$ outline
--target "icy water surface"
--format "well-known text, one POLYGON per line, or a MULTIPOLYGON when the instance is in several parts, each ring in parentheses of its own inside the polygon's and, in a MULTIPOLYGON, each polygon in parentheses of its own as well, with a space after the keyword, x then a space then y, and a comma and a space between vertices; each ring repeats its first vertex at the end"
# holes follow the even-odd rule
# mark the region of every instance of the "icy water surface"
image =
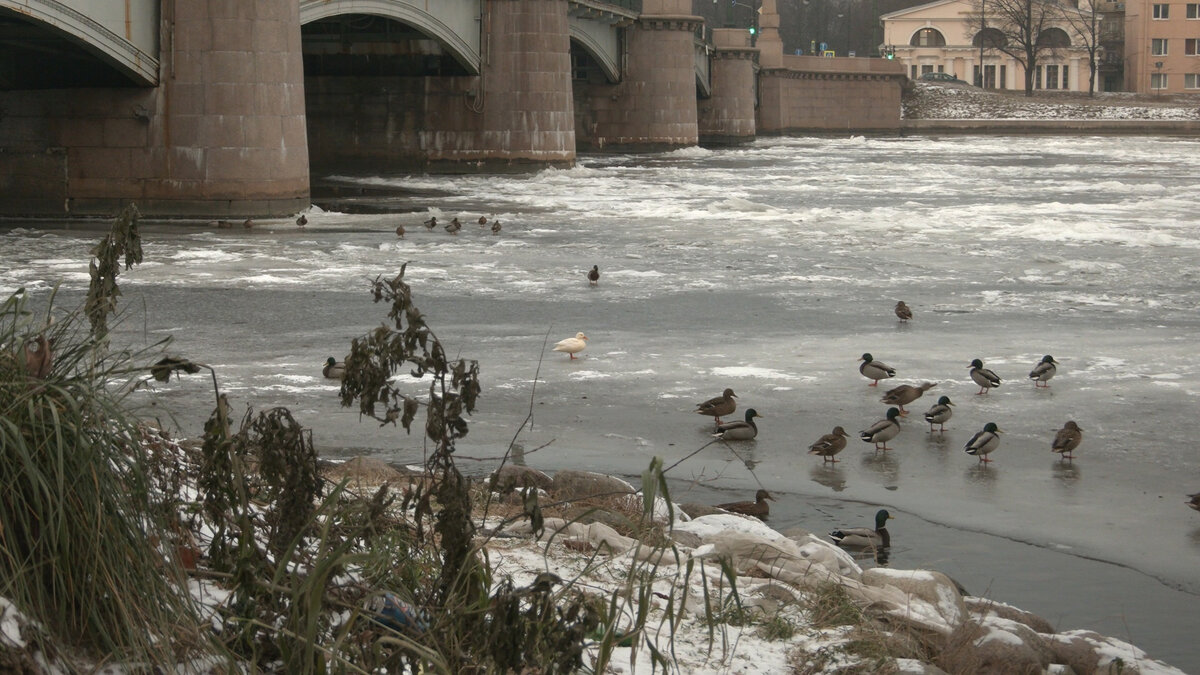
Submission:
MULTIPOLYGON (((419 462, 422 440, 343 410, 319 368, 327 356, 343 357, 350 339, 386 319, 365 291, 370 277, 394 274, 405 260, 416 300, 452 354, 480 360, 485 396, 459 449, 466 471, 485 473, 516 435, 530 465, 549 470, 575 468, 638 475, 656 454, 672 465, 712 440, 694 405, 728 387, 763 416, 757 441, 706 447, 671 470, 680 501, 748 499, 760 484, 776 494, 772 525, 820 530, 867 523, 879 505, 893 510, 894 566, 942 569, 979 594, 1037 611, 1064 629, 1091 628, 1126 639, 1187 671, 1200 672, 1192 642, 1200 626, 1200 515, 1184 506, 1185 494, 1200 492, 1200 455, 1197 448, 1200 222, 1195 177, 1200 171, 1200 142, 1186 138, 1033 138, 773 139, 726 151, 690 149, 663 155, 584 157, 574 169, 519 176, 388 176, 328 178, 343 188, 397 189, 398 194, 321 203, 303 231, 289 221, 260 222, 251 230, 149 224, 144 227, 146 263, 122 274, 125 339, 146 343, 172 335, 172 352, 212 363, 236 406, 291 406, 327 457, 368 453, 392 461, 419 462), (839 424, 854 436, 886 412, 879 398, 891 385, 938 382, 912 409, 889 453, 878 453, 855 437, 832 467, 805 453, 807 445, 839 424), (989 467, 962 452, 963 444, 989 421, 1005 432, 989 467), (1069 465, 1050 452, 1050 440, 1067 419, 1084 428, 1084 442, 1069 465), (920 415, 942 394, 958 404, 944 434, 930 434, 920 415), (898 369, 897 377, 873 389, 856 369, 864 351, 898 369), (1000 388, 980 397, 967 372, 974 357, 1005 379, 1000 388), (1049 389, 1036 391, 1026 374, 1045 353, 1062 364, 1049 389), (580 330, 588 334, 590 347, 574 362, 547 346, 580 330), (457 237, 419 225, 430 214, 467 223, 457 237), (899 298, 914 308, 914 321, 901 325, 891 311, 899 298), (480 214, 502 221, 499 236, 474 224, 480 214), (593 289, 583 275, 595 263, 603 276, 593 289), (364 206, 392 213, 351 215, 364 206), (519 430, 531 409, 534 427, 519 430)), ((44 298, 58 281, 69 303, 87 283, 86 253, 98 236, 94 226, 10 223, 4 231, 0 292, 24 286, 44 298)), ((211 407, 211 386, 194 378, 158 387, 157 407, 194 435, 211 407)))

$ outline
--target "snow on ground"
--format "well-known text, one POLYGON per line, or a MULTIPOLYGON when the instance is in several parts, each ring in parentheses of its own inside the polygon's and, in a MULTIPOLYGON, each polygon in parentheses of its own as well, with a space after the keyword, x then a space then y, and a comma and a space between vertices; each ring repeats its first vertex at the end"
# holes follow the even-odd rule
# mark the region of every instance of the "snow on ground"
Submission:
POLYGON ((1120 92, 1097 93, 1093 98, 1077 92, 1036 92, 1033 97, 1025 97, 1023 91, 988 91, 966 84, 918 82, 913 82, 913 88, 905 92, 902 104, 902 116, 906 119, 1032 119, 1093 120, 1200 120, 1200 95, 1165 95, 1160 97, 1120 92))

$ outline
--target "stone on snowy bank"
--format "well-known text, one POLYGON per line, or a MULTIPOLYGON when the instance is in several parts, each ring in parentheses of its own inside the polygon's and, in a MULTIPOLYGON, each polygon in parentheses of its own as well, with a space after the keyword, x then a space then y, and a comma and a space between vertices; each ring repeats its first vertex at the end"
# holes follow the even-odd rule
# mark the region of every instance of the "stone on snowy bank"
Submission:
POLYGON ((529 467, 507 464, 491 474, 490 478, 492 489, 503 494, 519 488, 533 488, 546 490, 552 485, 552 478, 543 472, 529 467))
POLYGON ((341 463, 335 464, 325 469, 324 474, 328 479, 337 482, 348 479, 351 485, 358 486, 368 485, 373 486, 403 480, 407 481, 410 477, 380 459, 359 456, 341 463))
POLYGON ((986 616, 990 614, 1024 624, 1036 632, 1041 633, 1052 633, 1056 631, 1048 621, 1037 615, 1007 604, 988 599, 969 596, 964 596, 964 601, 969 611, 973 614, 981 616, 986 616))
POLYGON ((1124 675, 1183 675, 1183 671, 1148 657, 1145 652, 1130 644, 1112 637, 1106 637, 1089 630, 1075 630, 1044 636, 1054 662, 1068 665, 1079 675, 1092 675, 1098 673, 1120 672, 1124 675))
POLYGON ((864 571, 861 576, 862 583, 872 586, 892 586, 907 594, 915 596, 934 606, 949 625, 956 628, 968 619, 968 609, 955 583, 947 576, 939 572, 923 570, 899 570, 888 568, 873 568, 864 571))
POLYGON ((1043 637, 1022 623, 994 616, 987 616, 977 624, 980 632, 979 637, 974 640, 976 654, 981 664, 981 670, 987 672, 995 671, 1041 673, 1053 660, 1053 654, 1043 637))
POLYGON ((570 501, 577 501, 595 497, 615 497, 632 494, 636 491, 630 484, 620 479, 607 475, 591 472, 571 470, 563 470, 556 472, 547 490, 561 500, 570 501))

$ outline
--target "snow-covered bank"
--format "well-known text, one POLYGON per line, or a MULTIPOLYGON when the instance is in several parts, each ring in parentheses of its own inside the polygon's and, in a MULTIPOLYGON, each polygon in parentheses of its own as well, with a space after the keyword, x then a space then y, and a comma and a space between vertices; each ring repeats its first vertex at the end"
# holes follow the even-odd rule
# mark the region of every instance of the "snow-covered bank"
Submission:
POLYGON ((1200 120, 1200 95, 1177 95, 1158 97, 1121 93, 1099 93, 1092 97, 1076 93, 1039 91, 1032 97, 1024 97, 1023 92, 1009 91, 1001 92, 984 90, 965 84, 936 84, 915 81, 902 100, 902 117, 907 120, 934 119, 993 120, 1174 120, 1179 121, 1200 120))
MULTIPOLYGON (((797 529, 781 534, 755 518, 732 514, 705 515, 691 520, 676 506, 670 529, 673 548, 656 549, 621 535, 604 523, 546 519, 545 530, 536 537, 526 521, 507 530, 522 537, 497 539, 487 548, 498 577, 511 577, 517 585, 532 584, 537 575, 548 571, 576 586, 605 595, 620 591, 633 579, 653 579, 649 625, 660 625, 663 630, 639 636, 661 653, 671 654, 680 673, 836 673, 848 668, 900 673, 998 672, 1094 673, 1116 668, 1125 673, 1183 673, 1126 642, 1085 630, 1055 631, 1046 620, 1002 602, 964 595, 954 581, 937 571, 860 567, 852 556, 815 534, 797 529), (834 619, 826 607, 840 600, 858 610, 834 619), (732 612, 722 601, 735 586, 744 611, 732 612), (727 570, 736 570, 736 584, 729 584, 727 570), (667 601, 684 598, 678 605, 667 601)), ((650 649, 638 642, 611 671, 631 673, 648 664, 650 649)), ((572 485, 579 485, 578 472, 566 472, 572 485)), ((635 604, 625 608, 631 616, 642 609, 635 604)), ((596 477, 606 485, 612 477, 596 477)), ((555 482, 546 489, 555 496, 555 482)))

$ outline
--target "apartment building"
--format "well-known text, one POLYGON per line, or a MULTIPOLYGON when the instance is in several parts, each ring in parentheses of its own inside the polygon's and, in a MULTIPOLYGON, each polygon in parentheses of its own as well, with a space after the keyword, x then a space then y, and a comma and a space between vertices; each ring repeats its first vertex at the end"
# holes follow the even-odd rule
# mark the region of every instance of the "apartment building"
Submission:
POLYGON ((1200 1, 1142 0, 1127 0, 1125 7, 1125 85, 1127 90, 1142 93, 1200 93, 1200 1))

